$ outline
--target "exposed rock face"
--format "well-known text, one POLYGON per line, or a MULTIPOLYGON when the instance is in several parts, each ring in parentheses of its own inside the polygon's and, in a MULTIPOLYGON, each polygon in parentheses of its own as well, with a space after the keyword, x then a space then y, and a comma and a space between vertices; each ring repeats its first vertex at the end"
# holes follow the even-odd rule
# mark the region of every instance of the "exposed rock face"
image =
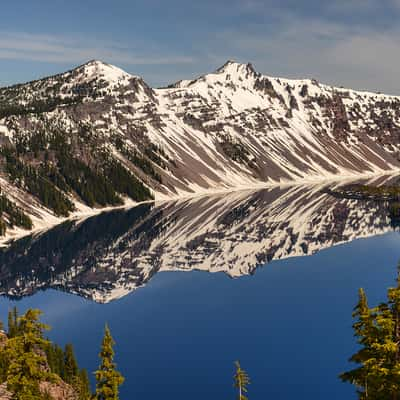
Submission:
POLYGON ((11 393, 7 390, 7 386, 6 383, 4 383, 0 385, 0 400, 11 400, 12 398, 12 393, 11 393))
POLYGON ((40 388, 41 392, 49 394, 52 400, 78 400, 79 397, 72 387, 66 383, 60 380, 58 383, 43 382, 40 384, 40 388))
MULTIPOLYGON (((40 385, 40 389, 43 394, 45 393, 49 394, 52 400, 78 400, 78 396, 71 386, 60 380, 60 382, 56 383, 42 382, 40 385)), ((7 389, 7 385, 8 384, 4 383, 0 385, 0 400, 11 400, 13 395, 7 389)))
POLYGON ((4 331, 0 331, 0 350, 4 348, 7 342, 8 338, 7 339, 7 335, 4 331))
MULTIPOLYGON (((24 161, 38 170, 43 163, 58 164, 57 154, 44 150, 57 134, 66 137, 74 155, 94 172, 99 169, 99 160, 108 157, 116 160, 154 192, 157 199, 219 189, 252 187, 263 184, 306 179, 323 179, 327 177, 382 172, 400 168, 399 156, 400 144, 400 97, 355 91, 327 86, 312 80, 289 80, 264 76, 256 72, 250 64, 240 64, 230 61, 215 72, 190 81, 182 81, 163 89, 151 89, 141 78, 99 61, 92 61, 69 72, 33 82, 8 88, 0 88, 0 145, 23 149, 24 161)), ((0 184, 9 196, 35 217, 35 227, 53 215, 37 199, 16 188, 2 168, 0 159, 0 184)), ((76 193, 67 193, 78 203, 83 201, 76 193)))

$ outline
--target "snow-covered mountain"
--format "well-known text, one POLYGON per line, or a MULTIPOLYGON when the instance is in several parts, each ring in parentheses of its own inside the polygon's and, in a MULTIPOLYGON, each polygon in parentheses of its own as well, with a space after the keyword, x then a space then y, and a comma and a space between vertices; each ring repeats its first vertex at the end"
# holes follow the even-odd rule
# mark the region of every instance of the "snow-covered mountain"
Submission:
POLYGON ((204 196, 167 202, 142 204, 129 210, 116 210, 83 220, 68 221, 46 232, 16 241, 8 248, 0 251, 0 294, 18 298, 49 288, 61 289, 100 302, 108 302, 121 297, 144 285, 159 271, 190 271, 195 269, 212 272, 223 272, 232 277, 253 274, 257 268, 271 261, 294 256, 310 255, 322 249, 358 238, 384 233, 393 229, 387 204, 381 202, 340 199, 323 192, 324 186, 311 186, 276 187, 255 191, 238 191, 222 195, 204 196))
MULTIPOLYGON (((3 194, 32 218, 34 227, 48 224, 75 211, 120 204, 122 198, 130 198, 136 201, 154 198, 163 199, 233 189, 253 188, 276 183, 366 174, 377 174, 400 169, 400 97, 356 91, 324 85, 314 80, 292 80, 268 77, 256 72, 252 66, 229 61, 216 71, 193 80, 184 80, 163 89, 152 89, 139 77, 131 75, 114 66, 98 61, 92 61, 69 72, 28 83, 0 89, 0 184, 3 194)), ((17 225, 11 224, 8 212, 3 211, 3 223, 14 226, 8 234, 21 234, 17 225)))

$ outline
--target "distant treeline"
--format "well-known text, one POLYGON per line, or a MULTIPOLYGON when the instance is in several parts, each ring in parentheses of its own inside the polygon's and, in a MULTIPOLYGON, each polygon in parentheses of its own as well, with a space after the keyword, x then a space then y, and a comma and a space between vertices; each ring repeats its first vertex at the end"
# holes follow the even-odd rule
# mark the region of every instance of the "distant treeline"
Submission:
POLYGON ((400 186, 398 185, 377 186, 369 185, 354 184, 332 189, 325 189, 322 191, 337 198, 342 198, 358 200, 368 200, 387 203, 388 214, 391 219, 392 225, 396 227, 400 225, 400 186))
POLYGON ((24 213, 21 208, 11 201, 0 191, 0 236, 4 235, 8 226, 12 228, 15 226, 20 227, 26 229, 32 229, 32 221, 29 216, 24 213))
POLYGON ((50 135, 42 132, 34 132, 27 138, 19 139, 15 147, 3 146, 0 150, 5 171, 13 183, 38 198, 42 204, 51 209, 57 216, 67 216, 75 209, 70 197, 76 195, 89 207, 113 205, 114 206, 124 204, 121 195, 125 195, 136 201, 148 200, 153 198, 151 191, 137 178, 123 166, 121 162, 112 157, 105 151, 96 151, 92 157, 96 157, 92 165, 75 156, 76 151, 72 144, 67 140, 68 136, 65 132, 54 132, 50 135), (32 163, 32 154, 35 158, 32 163))

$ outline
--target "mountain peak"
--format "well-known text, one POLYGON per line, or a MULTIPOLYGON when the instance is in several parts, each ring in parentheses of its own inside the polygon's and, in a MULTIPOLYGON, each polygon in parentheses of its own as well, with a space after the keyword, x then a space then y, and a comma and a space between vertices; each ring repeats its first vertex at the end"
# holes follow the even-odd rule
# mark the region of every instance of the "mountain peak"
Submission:
POLYGON ((93 59, 75 69, 82 73, 86 76, 90 78, 95 77, 99 77, 111 81, 119 81, 129 79, 133 76, 120 68, 102 61, 100 60, 93 59))
POLYGON ((192 80, 181 80, 169 86, 169 88, 183 88, 190 87, 198 83, 204 82, 227 81, 233 81, 246 79, 251 78, 256 78, 259 74, 255 70, 251 63, 246 64, 237 62, 233 60, 229 60, 220 67, 213 72, 202 75, 196 79, 192 80))
POLYGON ((216 73, 221 74, 225 73, 228 74, 246 74, 256 75, 257 73, 251 63, 247 63, 247 64, 237 62, 233 60, 229 60, 219 68, 216 71, 216 73))
POLYGON ((245 64, 238 62, 232 59, 229 59, 220 67, 215 71, 219 72, 217 71, 223 71, 232 67, 236 66, 240 66, 245 65, 245 64))
POLYGON ((87 66, 100 65, 110 65, 106 63, 101 60, 96 59, 92 59, 83 64, 83 66, 87 66))

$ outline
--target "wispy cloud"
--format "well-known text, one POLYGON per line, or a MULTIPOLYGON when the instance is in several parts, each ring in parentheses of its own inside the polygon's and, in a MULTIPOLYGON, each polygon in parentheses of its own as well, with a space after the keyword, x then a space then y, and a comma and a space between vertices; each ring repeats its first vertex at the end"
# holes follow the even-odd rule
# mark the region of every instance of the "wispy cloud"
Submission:
POLYGON ((254 62, 257 69, 263 72, 271 74, 295 77, 314 77, 324 82, 362 89, 384 91, 400 95, 400 83, 398 79, 398 66, 400 62, 400 28, 394 26, 384 29, 332 21, 321 18, 311 18, 285 14, 281 15, 280 24, 274 30, 266 32, 262 29, 253 27, 251 32, 226 31, 218 34, 209 55, 219 62, 234 55, 243 61, 249 60, 254 62))
POLYGON ((147 54, 145 50, 122 45, 118 43, 100 41, 84 38, 70 38, 15 32, 0 32, 0 59, 35 61, 58 63, 77 63, 86 61, 89 59, 100 59, 116 63, 120 63, 128 65, 151 65, 178 64, 193 63, 192 57, 181 55, 163 55, 162 49, 153 50, 153 54, 147 54))
MULTIPOLYGON (((175 21, 173 13, 166 18, 155 17, 154 26, 158 21, 161 29, 152 28, 151 32, 131 31, 127 29, 122 43, 116 40, 120 34, 110 30, 113 40, 104 40, 105 32, 92 36, 84 34, 43 35, 20 32, 0 32, 0 60, 32 61, 48 63, 46 71, 59 71, 60 64, 72 66, 93 59, 100 59, 126 68, 133 73, 142 75, 151 85, 164 85, 180 78, 189 78, 212 70, 232 58, 244 62, 252 62, 259 71, 267 74, 294 77, 314 77, 324 82, 363 89, 378 90, 400 94, 397 67, 400 61, 400 28, 397 23, 400 16, 400 0, 332 0, 328 2, 317 0, 298 1, 288 0, 223 0, 217 1, 205 0, 196 4, 196 13, 190 8, 187 19, 175 21), (196 14, 196 20, 191 19, 196 14), (128 40, 130 34, 133 40, 128 40)), ((42 73, 43 65, 27 63, 38 74, 42 73)), ((12 79, 19 79, 16 73, 12 79)))

